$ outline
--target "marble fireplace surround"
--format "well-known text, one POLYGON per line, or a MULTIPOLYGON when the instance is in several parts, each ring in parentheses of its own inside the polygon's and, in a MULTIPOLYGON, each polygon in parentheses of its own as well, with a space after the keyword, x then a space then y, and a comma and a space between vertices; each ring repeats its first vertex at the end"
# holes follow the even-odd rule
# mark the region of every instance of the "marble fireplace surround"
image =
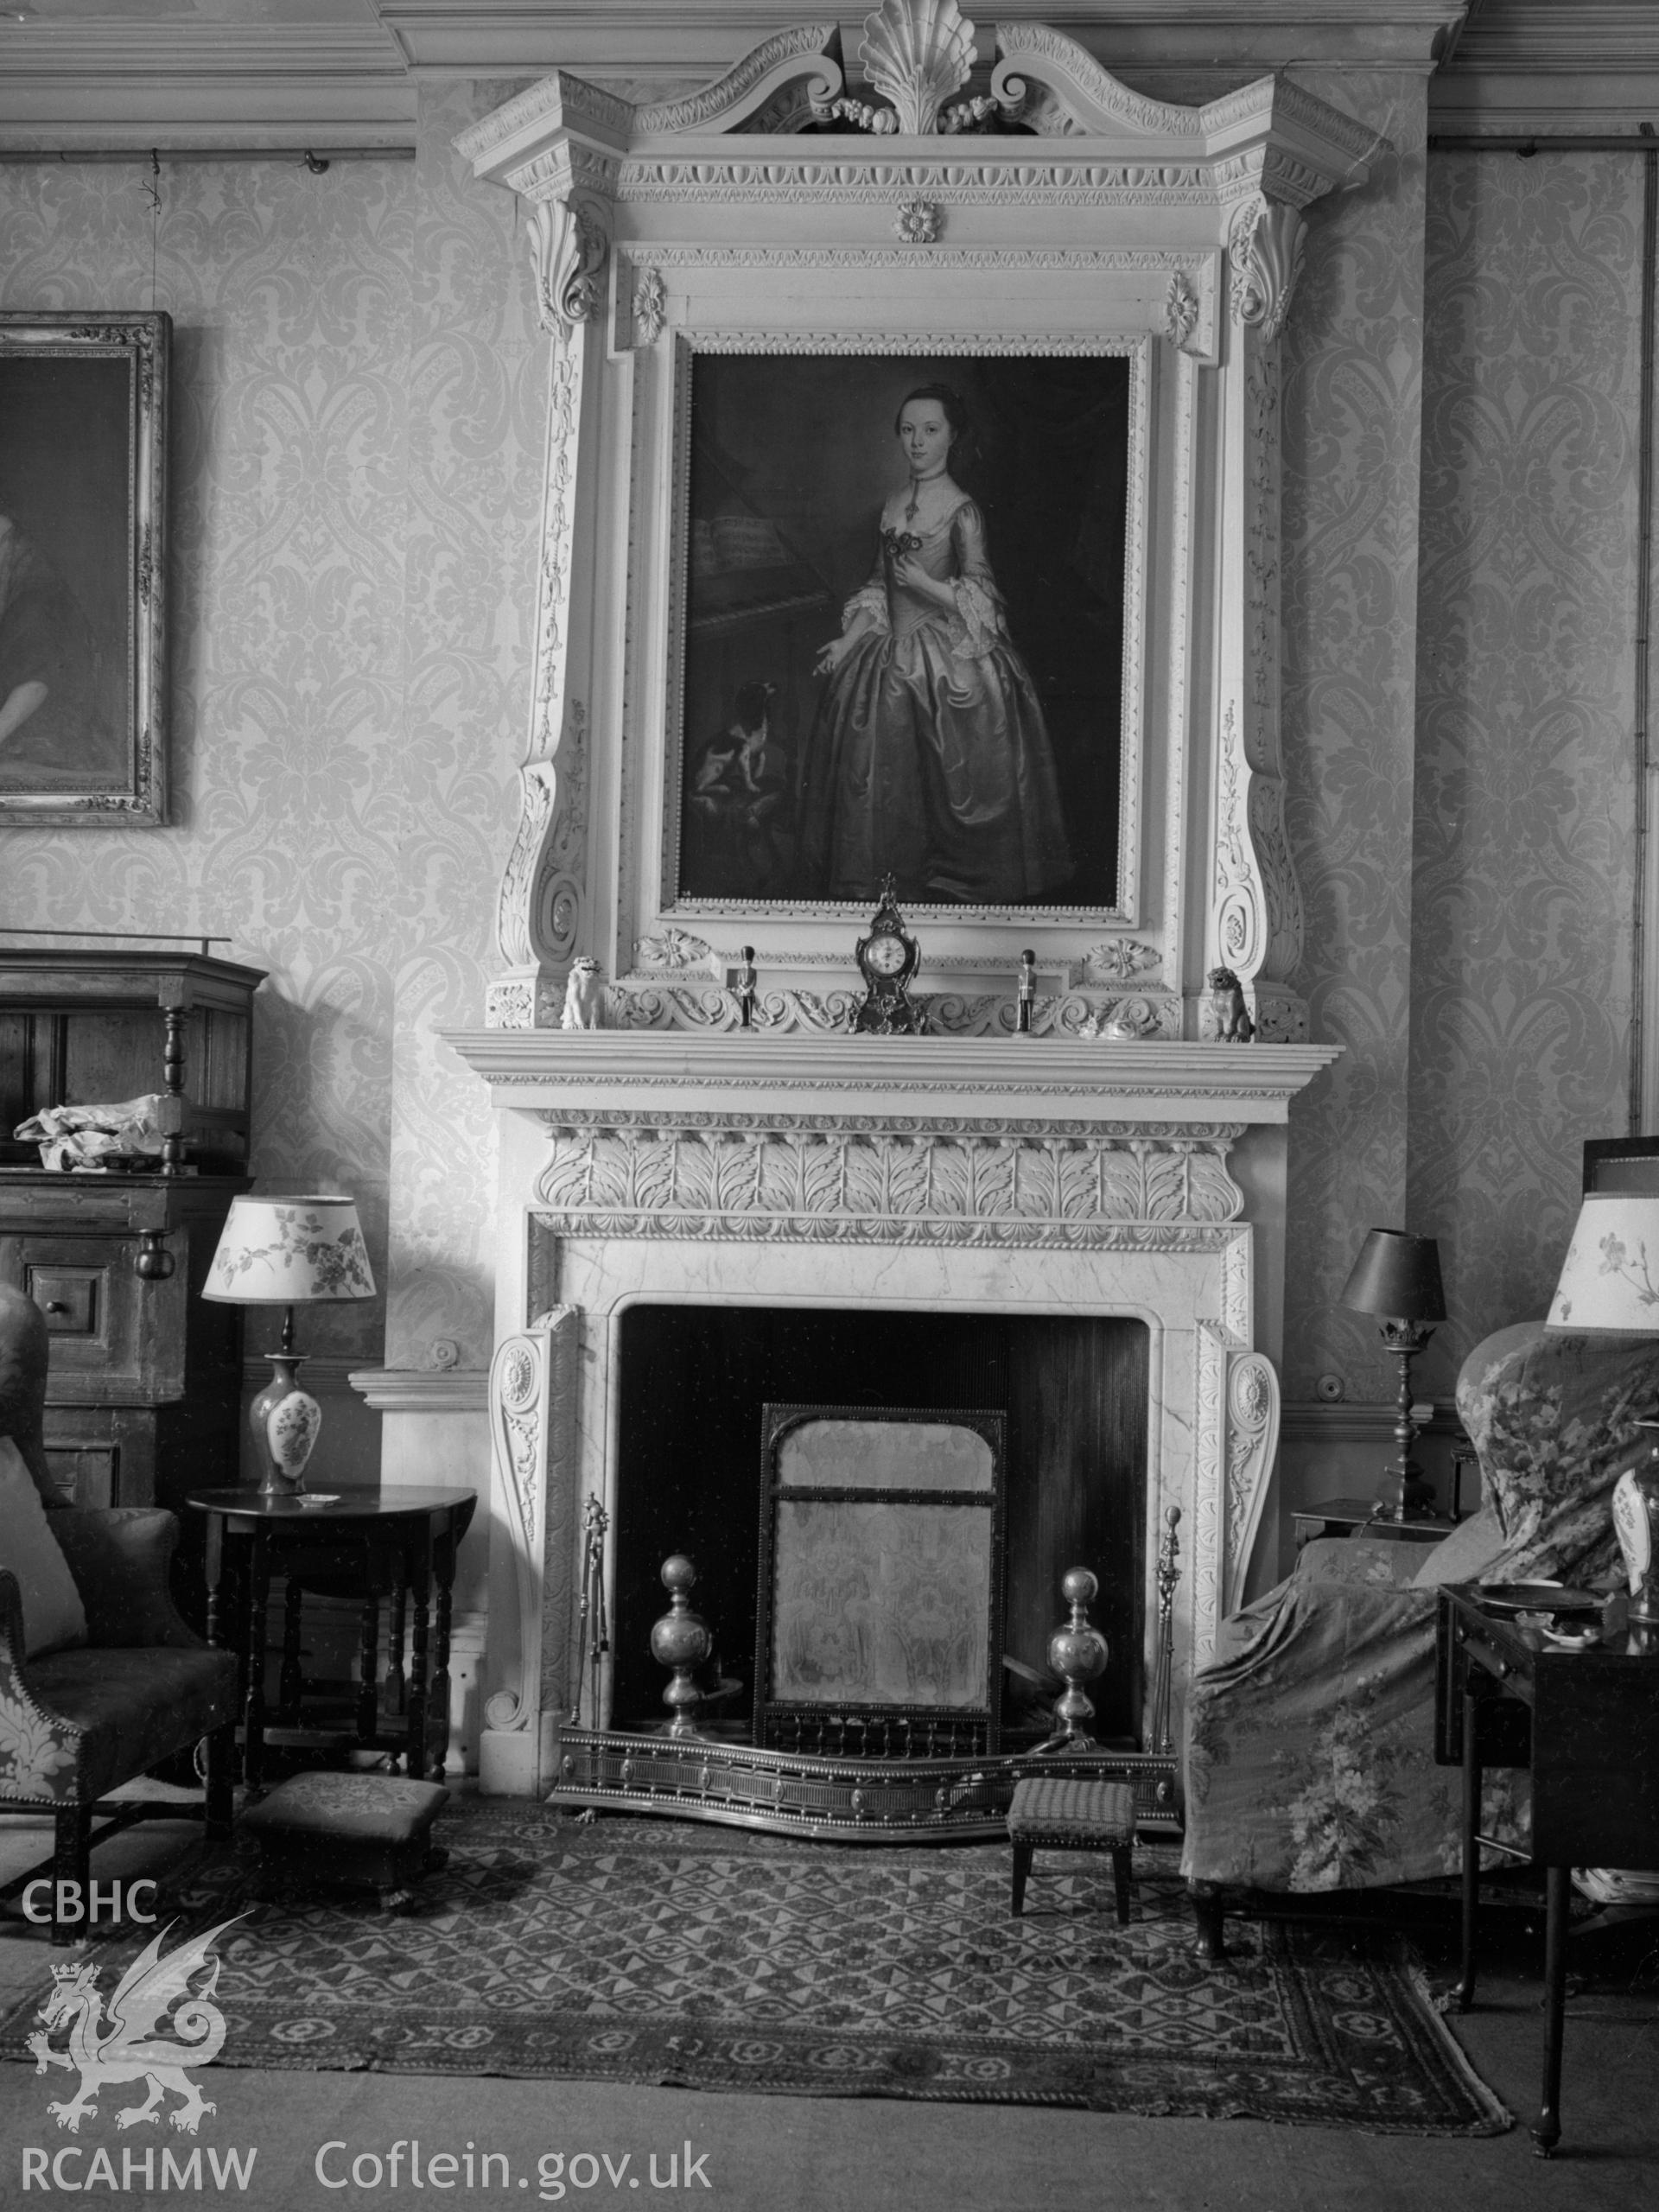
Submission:
POLYGON ((1150 1332, 1145 1522, 1147 1682, 1155 1675, 1154 1567, 1166 1508, 1180 1507, 1183 1574, 1177 1598, 1174 1698, 1243 1589, 1267 1497, 1278 1429, 1277 1347, 1285 1129, 1290 1098, 1335 1056, 1328 1048, 1018 1039, 800 1038, 499 1031, 453 1033, 448 1041, 491 1085, 503 1128, 502 1219, 519 1225, 499 1256, 504 1314, 489 1384, 494 1491, 482 1778, 486 1789, 527 1795, 551 1786, 575 1676, 575 1590, 584 1500, 596 1497, 614 1515, 620 1315, 639 1300, 1135 1318, 1150 1332))

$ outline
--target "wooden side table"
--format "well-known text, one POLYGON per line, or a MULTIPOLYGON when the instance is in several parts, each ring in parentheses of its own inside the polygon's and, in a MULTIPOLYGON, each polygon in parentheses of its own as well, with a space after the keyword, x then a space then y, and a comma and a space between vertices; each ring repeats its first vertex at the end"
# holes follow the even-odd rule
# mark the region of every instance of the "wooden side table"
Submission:
POLYGON ((1414 1514, 1400 1520, 1378 1520, 1374 1499, 1344 1497, 1326 1501, 1294 1512, 1293 1520, 1297 1552, 1315 1537, 1347 1537, 1357 1534, 1426 1545, 1438 1543, 1459 1524, 1452 1520, 1438 1515, 1414 1514))
POLYGON ((362 1600, 361 1673, 353 1729, 322 1732, 323 1742, 400 1753, 410 1778, 442 1777, 448 1744, 451 1605, 457 1548, 476 1508, 473 1491, 409 1487, 343 1492, 326 1502, 265 1496, 253 1489, 210 1490, 189 1494, 187 1505, 207 1516, 206 1572, 208 1642, 236 1650, 239 1664, 246 1785, 255 1794, 262 1788, 269 1716, 264 1692, 267 1615, 273 1565, 288 1579, 278 1719, 298 1721, 304 1695, 299 1631, 304 1591, 351 1592, 362 1600), (391 1713, 383 1716, 377 1664, 380 1602, 391 1602, 386 1688, 391 1713), (404 1682, 402 1656, 405 1605, 413 1599, 410 1667, 404 1682))
MULTIPOLYGON (((1484 1608, 1477 1584, 1442 1588, 1438 1617, 1435 1752, 1439 1763, 1462 1764, 1462 1965, 1455 2005, 1466 2012, 1473 2002, 1479 1853, 1482 1777, 1488 1764, 1530 1767, 1532 1805, 1531 1859, 1546 1870, 1546 1919, 1544 2069, 1541 2113, 1532 2133, 1540 2156, 1549 2157, 1560 2138, 1560 2100, 1570 1875, 1574 1865, 1610 1865, 1636 1870, 1659 1870, 1659 1630, 1628 1627, 1622 1598, 1605 1615, 1603 1641, 1586 1649, 1559 1648, 1535 1629, 1484 1608)), ((1523 1856, 1507 1845, 1496 1845, 1510 1857, 1523 1856)))

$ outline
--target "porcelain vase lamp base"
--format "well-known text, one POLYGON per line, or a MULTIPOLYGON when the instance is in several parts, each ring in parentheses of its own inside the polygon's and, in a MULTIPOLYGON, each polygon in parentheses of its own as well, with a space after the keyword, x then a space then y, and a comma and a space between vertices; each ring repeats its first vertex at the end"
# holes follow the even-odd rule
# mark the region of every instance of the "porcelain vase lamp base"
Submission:
POLYGON ((321 1409, 318 1401, 302 1388, 296 1377, 303 1356, 280 1352, 266 1354, 274 1370, 272 1378, 254 1398, 250 1408, 250 1421, 261 1472, 258 1487, 262 1496, 296 1496, 303 1491, 305 1471, 321 1429, 321 1409))

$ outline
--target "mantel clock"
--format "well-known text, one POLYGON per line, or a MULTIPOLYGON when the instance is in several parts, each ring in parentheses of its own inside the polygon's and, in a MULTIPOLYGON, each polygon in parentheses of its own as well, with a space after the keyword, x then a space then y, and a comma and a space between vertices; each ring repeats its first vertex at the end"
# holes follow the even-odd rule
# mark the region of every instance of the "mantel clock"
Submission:
POLYGON ((919 945, 906 930, 897 904, 892 876, 884 881, 880 903, 866 934, 858 940, 855 954, 866 986, 865 995, 855 1014, 852 1027, 855 1033, 889 1035, 919 1035, 925 1033, 925 1014, 910 1001, 906 990, 919 965, 919 945))

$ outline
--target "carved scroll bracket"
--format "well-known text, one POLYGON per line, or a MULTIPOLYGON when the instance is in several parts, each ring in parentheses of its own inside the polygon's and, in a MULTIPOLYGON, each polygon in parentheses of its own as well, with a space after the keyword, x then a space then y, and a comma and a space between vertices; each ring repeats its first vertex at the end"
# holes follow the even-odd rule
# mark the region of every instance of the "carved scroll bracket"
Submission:
POLYGON ((592 321, 600 307, 601 282, 610 245, 608 208, 596 195, 571 193, 568 197, 535 200, 528 208, 528 234, 538 315, 542 327, 569 342, 577 326, 592 321))
POLYGON ((516 1733, 536 1730, 543 1707, 560 1709, 564 1673, 564 1643, 544 1625, 568 1618, 573 1535, 580 1314, 574 1306, 559 1306, 538 1319, 534 1326, 500 1342, 492 1363, 489 1395, 494 1503, 511 1544, 513 1626, 503 1635, 493 1619, 492 1646, 509 1654, 502 1683, 485 1700, 485 1722, 493 1732, 516 1733))
POLYGON ((1236 210, 1230 226, 1228 249, 1230 272, 1230 308, 1235 322, 1255 329, 1262 344, 1272 344, 1284 327, 1304 263, 1306 220, 1297 207, 1258 198, 1245 201, 1236 210))
POLYGON ((567 708, 562 741, 545 753, 535 753, 520 768, 520 819, 498 899, 498 940, 510 971, 489 985, 485 1026, 519 1030, 557 1025, 563 971, 574 954, 585 904, 588 748, 585 709, 578 699, 567 708))
POLYGON ((1224 1611, 1231 1615, 1243 1602, 1246 1575, 1264 1509, 1268 1482, 1276 1453, 1281 1417, 1280 1381, 1270 1360, 1255 1351, 1230 1355, 1226 1412, 1226 1528, 1224 1611))
POLYGON ((1233 1326, 1200 1321, 1198 1348, 1198 1413, 1195 1464, 1192 1664, 1202 1667, 1212 1656, 1217 1626, 1240 1605, 1278 1445, 1281 1402, 1278 1374, 1266 1356, 1242 1346, 1233 1326))
POLYGON ((1217 837, 1212 909, 1212 957, 1238 976, 1262 1041, 1300 1041, 1307 1036, 1306 1006, 1289 984, 1303 955, 1303 910, 1285 819, 1279 722, 1281 614, 1280 429, 1281 379, 1278 346, 1302 264, 1306 225, 1298 209, 1257 195, 1235 210, 1229 232, 1230 302, 1238 355, 1233 393, 1238 465, 1230 495, 1236 499, 1243 607, 1236 687, 1225 699, 1217 746, 1217 837))

